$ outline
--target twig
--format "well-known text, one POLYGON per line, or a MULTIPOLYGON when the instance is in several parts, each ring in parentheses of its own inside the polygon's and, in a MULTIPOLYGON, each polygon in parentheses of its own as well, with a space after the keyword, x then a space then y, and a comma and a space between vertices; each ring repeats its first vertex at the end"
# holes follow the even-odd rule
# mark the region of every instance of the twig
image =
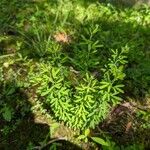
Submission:
POLYGON ((15 54, 9 54, 5 55, 2 55, 1 54, 0 59, 3 58, 13 56, 17 55, 15 54))
POLYGON ((64 137, 60 138, 54 139, 45 144, 41 146, 37 146, 31 149, 43 150, 42 149, 46 147, 50 144, 54 143, 54 142, 62 140, 66 140, 66 138, 62 138, 64 137))
MULTIPOLYGON (((140 106, 134 103, 129 103, 130 105, 131 106, 141 110, 146 111, 149 109, 150 109, 150 106, 141 106, 140 104, 140 106)), ((122 106, 124 106, 123 104, 122 106)), ((126 105, 125 107, 127 107, 126 105)))

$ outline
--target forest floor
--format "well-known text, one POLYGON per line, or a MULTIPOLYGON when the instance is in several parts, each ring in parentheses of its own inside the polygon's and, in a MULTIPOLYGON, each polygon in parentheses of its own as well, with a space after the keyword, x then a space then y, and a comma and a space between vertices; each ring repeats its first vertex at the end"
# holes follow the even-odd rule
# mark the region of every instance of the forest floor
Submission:
MULTIPOLYGON (((114 5, 107 3, 100 3, 96 0, 87 0, 85 1, 79 0, 70 1, 66 0, 58 1, 54 0, 30 1, 26 0, 22 1, 13 0, 9 2, 5 0, 0 1, 0 96, 0 149, 5 150, 28 150, 37 149, 41 150, 45 149, 56 150, 76 150, 80 149, 89 150, 140 150, 149 149, 150 145, 150 39, 150 8, 146 5, 135 7, 125 7, 118 5, 114 5), (67 123, 61 117, 61 112, 57 117, 54 111, 48 106, 52 104, 45 103, 47 94, 40 89, 39 82, 44 87, 49 65, 49 64, 56 68, 62 68, 63 71, 69 72, 67 78, 71 83, 71 87, 76 87, 88 73, 98 82, 102 80, 104 67, 109 63, 109 58, 113 57, 112 50, 120 50, 125 49, 129 49, 125 57, 127 62, 119 68, 122 73, 118 83, 124 86, 116 97, 116 102, 109 101, 109 113, 93 128, 89 128, 86 130, 75 129, 66 125, 67 123), (91 137, 99 137, 99 141, 94 141, 91 137), (122 99, 118 103, 117 99, 122 99)), ((50 83, 46 83, 46 88, 50 87, 50 83)))

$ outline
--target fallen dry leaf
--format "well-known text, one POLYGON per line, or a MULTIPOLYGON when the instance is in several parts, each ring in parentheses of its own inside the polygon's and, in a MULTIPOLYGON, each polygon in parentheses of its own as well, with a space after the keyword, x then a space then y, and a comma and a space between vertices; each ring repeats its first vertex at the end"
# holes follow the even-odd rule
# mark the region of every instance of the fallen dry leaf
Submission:
POLYGON ((132 125, 132 122, 131 121, 127 123, 125 132, 127 133, 130 129, 132 125))
POLYGON ((130 102, 126 102, 121 105, 128 108, 128 109, 132 109, 133 107, 130 102))
POLYGON ((70 43, 71 39, 70 39, 69 35, 68 35, 65 33, 59 32, 61 33, 56 33, 54 36, 54 38, 57 42, 70 43))

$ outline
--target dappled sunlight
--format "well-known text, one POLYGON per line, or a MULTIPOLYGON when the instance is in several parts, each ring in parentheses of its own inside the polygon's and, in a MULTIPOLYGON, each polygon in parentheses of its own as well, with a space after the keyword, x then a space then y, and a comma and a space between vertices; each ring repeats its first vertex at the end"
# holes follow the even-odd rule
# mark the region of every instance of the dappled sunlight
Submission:
POLYGON ((112 1, 112 3, 106 2, 101 3, 97 0, 76 0, 72 1, 66 0, 49 0, 17 1, 13 0, 10 2, 3 0, 0 3, 0 43, 0 118, 0 148, 6 149, 11 145, 13 149, 20 149, 20 145, 25 149, 66 149, 70 150, 75 149, 84 149, 88 150, 97 149, 109 149, 110 147, 116 149, 141 149, 148 148, 150 144, 149 138, 149 123, 150 117, 149 108, 150 104, 149 100, 150 92, 150 42, 148 37, 150 36, 150 9, 148 5, 142 5, 135 7, 135 1, 131 1, 129 5, 125 5, 123 0, 119 4, 112 1), (21 142, 17 143, 20 137, 21 142))

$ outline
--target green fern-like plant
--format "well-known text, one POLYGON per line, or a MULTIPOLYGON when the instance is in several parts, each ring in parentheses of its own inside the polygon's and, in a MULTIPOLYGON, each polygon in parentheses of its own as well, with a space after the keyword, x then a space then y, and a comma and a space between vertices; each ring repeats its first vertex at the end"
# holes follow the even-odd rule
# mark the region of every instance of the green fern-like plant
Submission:
POLYGON ((112 50, 112 56, 109 60, 107 65, 105 65, 103 78, 100 81, 94 77, 94 76, 87 72, 86 75, 75 84, 74 85, 70 79, 69 81, 69 77, 70 72, 69 68, 63 66, 55 67, 50 64, 51 63, 43 62, 36 65, 35 70, 29 73, 29 78, 32 86, 38 86, 37 91, 38 94, 45 99, 43 102, 47 104, 54 115, 54 117, 60 121, 64 121, 67 125, 73 128, 83 130, 92 127, 92 128, 106 117, 109 111, 110 106, 113 104, 117 104, 121 99, 119 94, 123 92, 122 88, 124 85, 120 83, 124 79, 125 75, 123 72, 124 65, 127 61, 125 56, 128 50, 128 46, 122 48, 120 52, 117 50, 112 50))
MULTIPOLYGON (((37 88, 37 93, 41 94, 39 95, 46 98, 46 100, 45 102, 50 105, 51 105, 51 110, 55 113, 55 117, 59 119, 60 120, 66 121, 68 120, 70 115, 69 115, 68 111, 70 110, 71 106, 71 98, 70 83, 65 80, 65 68, 63 67, 58 68, 56 67, 52 67, 49 62, 49 64, 41 63, 43 64, 41 64, 37 66, 39 70, 38 70, 36 74, 30 74, 31 76, 30 80, 32 81, 30 82, 35 84, 33 85, 39 85, 38 90, 37 88)), ((66 71, 67 73, 67 70, 66 71)))
POLYGON ((100 35, 101 27, 98 25, 92 25, 88 28, 85 28, 84 34, 79 35, 80 42, 79 43, 74 45, 73 47, 74 51, 73 58, 70 58, 70 59, 72 63, 77 68, 86 72, 87 71, 90 69, 94 69, 99 67, 101 59, 101 55, 99 55, 99 52, 103 46, 100 42, 98 35, 99 33, 100 35), (97 57, 98 56, 100 57, 97 57))
POLYGON ((121 99, 121 98, 117 96, 118 94, 123 93, 122 87, 124 87, 124 85, 120 83, 124 78, 125 77, 125 73, 123 72, 124 68, 124 65, 127 63, 126 58, 127 58, 126 54, 128 51, 128 46, 124 46, 126 47, 122 48, 120 52, 117 50, 112 50, 112 58, 109 59, 109 61, 108 65, 105 66, 105 69, 103 69, 104 73, 104 76, 101 82, 100 83, 100 91, 102 96, 102 100, 104 101, 113 102, 113 104, 117 104, 121 99))
POLYGON ((92 124, 93 121, 95 125, 96 121, 97 122, 96 118, 93 117, 97 114, 98 110, 99 112, 100 99, 99 101, 100 97, 98 91, 99 87, 99 83, 97 79, 94 79, 94 77, 89 75, 90 74, 86 74, 85 78, 83 80, 76 88, 76 93, 75 91, 73 103, 74 107, 72 107, 73 114, 74 114, 71 119, 70 125, 75 128, 83 129, 89 126, 91 127, 91 126, 95 127, 92 124))

